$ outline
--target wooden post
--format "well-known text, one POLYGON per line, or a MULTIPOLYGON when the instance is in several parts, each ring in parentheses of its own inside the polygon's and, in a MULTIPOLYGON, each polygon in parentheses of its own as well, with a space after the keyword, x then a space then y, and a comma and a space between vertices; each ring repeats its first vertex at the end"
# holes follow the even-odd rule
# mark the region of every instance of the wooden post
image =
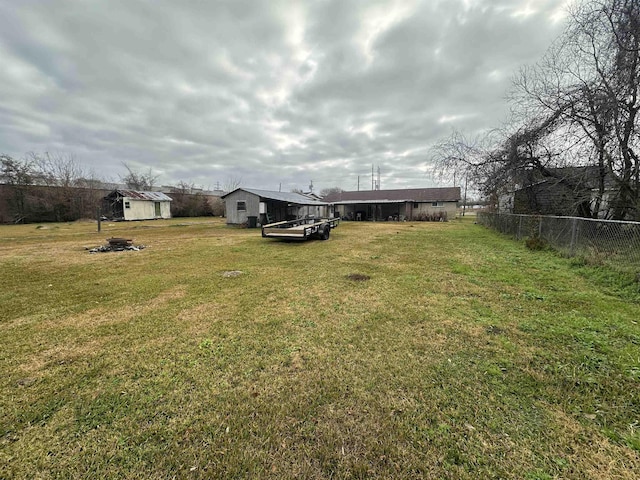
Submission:
POLYGON ((539 222, 538 227, 538 238, 542 239, 542 216, 539 216, 538 218, 539 222))
POLYGON ((101 209, 99 206, 97 209, 97 231, 100 232, 101 232, 101 209))
POLYGON ((572 224, 570 248, 570 255, 572 258, 575 254, 577 235, 578 219, 573 217, 572 224))

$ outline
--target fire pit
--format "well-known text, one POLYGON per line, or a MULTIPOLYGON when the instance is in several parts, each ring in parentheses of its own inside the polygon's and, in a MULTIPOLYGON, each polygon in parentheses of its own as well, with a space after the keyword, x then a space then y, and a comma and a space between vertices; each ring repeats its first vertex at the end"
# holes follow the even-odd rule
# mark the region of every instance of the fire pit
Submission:
POLYGON ((95 248, 89 249, 89 253, 96 253, 116 251, 138 251, 143 249, 146 247, 143 245, 133 245, 133 239, 122 238, 116 237, 106 239, 107 244, 95 248))
POLYGON ((125 248, 132 245, 133 239, 120 238, 116 237, 113 237, 106 240, 111 248, 118 248, 120 247, 125 248))

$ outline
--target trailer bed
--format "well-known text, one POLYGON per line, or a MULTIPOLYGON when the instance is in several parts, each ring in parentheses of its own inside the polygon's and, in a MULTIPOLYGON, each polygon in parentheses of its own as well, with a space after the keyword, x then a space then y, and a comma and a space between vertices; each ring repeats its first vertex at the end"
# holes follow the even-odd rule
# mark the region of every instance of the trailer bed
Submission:
POLYGON ((331 219, 301 219, 279 222, 268 224, 262 226, 262 236, 266 238, 270 238, 294 240, 306 240, 312 238, 319 238, 326 241, 329 237, 331 229, 336 228, 340 221, 339 217, 331 219))

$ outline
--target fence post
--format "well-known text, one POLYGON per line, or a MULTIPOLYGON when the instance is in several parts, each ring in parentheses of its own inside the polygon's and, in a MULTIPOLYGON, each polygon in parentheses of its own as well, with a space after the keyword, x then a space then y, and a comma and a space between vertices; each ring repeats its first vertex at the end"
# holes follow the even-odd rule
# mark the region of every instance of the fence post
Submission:
POLYGON ((542 226, 543 218, 544 217, 540 216, 538 218, 538 238, 541 239, 542 239, 542 226))
POLYGON ((523 217, 521 216, 520 215, 518 225, 517 238, 518 240, 522 239, 522 221, 523 217))
POLYGON ((570 248, 570 256, 574 256, 575 255, 575 251, 577 232, 577 224, 578 220, 577 218, 573 218, 572 222, 572 226, 570 248))

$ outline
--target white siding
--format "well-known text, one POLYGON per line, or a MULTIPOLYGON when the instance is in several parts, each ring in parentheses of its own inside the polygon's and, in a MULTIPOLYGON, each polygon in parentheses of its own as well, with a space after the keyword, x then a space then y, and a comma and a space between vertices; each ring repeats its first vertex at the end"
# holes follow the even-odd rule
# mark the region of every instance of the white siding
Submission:
POLYGON ((124 220, 140 220, 162 218, 166 219, 171 217, 170 206, 170 202, 166 201, 158 202, 130 198, 124 197, 123 202, 124 220), (156 216, 156 203, 160 203, 160 216, 156 216), (126 208, 128 204, 130 208, 126 208))

